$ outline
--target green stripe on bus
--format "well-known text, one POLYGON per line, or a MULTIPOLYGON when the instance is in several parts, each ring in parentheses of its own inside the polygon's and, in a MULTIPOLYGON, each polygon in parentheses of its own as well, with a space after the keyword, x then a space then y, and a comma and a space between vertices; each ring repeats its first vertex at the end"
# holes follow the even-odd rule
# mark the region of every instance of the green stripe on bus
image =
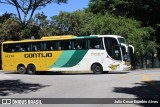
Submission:
POLYGON ((55 63, 56 64, 51 65, 50 68, 56 67, 60 67, 66 64, 70 59, 75 52, 75 50, 70 50, 68 51, 64 51, 59 58, 55 63))
POLYGON ((91 38, 98 38, 98 36, 80 36, 80 38, 88 39, 91 38))
POLYGON ((85 39, 94 38, 98 38, 98 36, 80 36, 72 39, 78 39, 76 40, 81 39, 85 39))
MULTIPOLYGON (((64 65, 61 67, 72 67, 78 64, 83 58, 88 51, 89 50, 76 50, 76 51, 72 56, 68 62, 64 65)), ((67 56, 66 55, 66 57, 67 57, 67 56)))

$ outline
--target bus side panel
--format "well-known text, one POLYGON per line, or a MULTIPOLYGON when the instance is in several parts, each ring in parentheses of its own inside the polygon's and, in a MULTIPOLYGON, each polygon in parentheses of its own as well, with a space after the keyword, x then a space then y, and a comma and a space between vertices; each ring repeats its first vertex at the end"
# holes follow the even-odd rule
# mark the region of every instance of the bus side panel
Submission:
POLYGON ((2 69, 5 70, 15 71, 16 69, 15 64, 16 66, 17 61, 15 57, 15 54, 11 53, 8 53, 2 52, 2 69))
POLYGON ((82 50, 68 51, 64 51, 57 61, 52 65, 50 67, 50 71, 91 71, 91 68, 92 64, 97 63, 101 64, 103 68, 103 70, 108 71, 112 70, 111 69, 111 67, 109 66, 111 63, 112 62, 110 58, 106 58, 107 54, 106 56, 106 52, 105 50, 95 49, 91 49, 89 50, 82 50))
POLYGON ((109 65, 110 60, 107 59, 106 61, 106 55, 107 57, 106 52, 105 50, 100 50, 96 49, 98 50, 90 50, 89 56, 87 57, 89 57, 89 61, 88 65, 90 68, 89 69, 91 70, 91 66, 96 63, 102 64, 101 65, 103 69, 103 71, 105 71, 109 69, 108 65, 109 65))
POLYGON ((91 69, 92 64, 97 63, 101 64, 101 65, 103 69, 103 71, 115 71, 120 70, 120 65, 122 65, 122 62, 121 61, 117 61, 113 59, 110 57, 109 56, 106 52, 105 50, 100 50, 96 49, 98 50, 92 49, 88 52, 88 56, 85 57, 88 58, 88 67, 91 67, 86 69, 92 70, 91 69))
POLYGON ((64 51, 59 58, 54 64, 50 66, 50 71, 79 71, 88 70, 86 69, 87 65, 87 58, 84 58, 88 52, 88 50, 67 50, 69 51, 64 51), (81 60, 85 60, 85 62, 81 62, 83 61, 81 60), (83 67, 81 64, 83 63, 83 67))
POLYGON ((49 70, 49 66, 56 62, 58 58, 59 58, 62 53, 62 51, 58 51, 52 52, 54 51, 47 51, 49 52, 45 51, 47 52, 23 52, 17 53, 19 52, 11 53, 3 53, 2 58, 2 64, 3 70, 9 70, 13 71, 17 70, 17 66, 20 64, 22 64, 27 68, 28 65, 30 64, 34 64, 36 68, 37 71, 45 71, 49 70))

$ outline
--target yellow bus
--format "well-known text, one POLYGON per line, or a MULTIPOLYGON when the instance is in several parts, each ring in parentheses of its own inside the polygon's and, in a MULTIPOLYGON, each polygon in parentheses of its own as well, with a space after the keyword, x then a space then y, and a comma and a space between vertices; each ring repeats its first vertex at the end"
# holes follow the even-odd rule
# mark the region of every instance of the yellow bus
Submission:
POLYGON ((21 74, 25 74, 26 73, 31 74, 35 74, 36 72, 43 71, 93 71, 93 73, 101 73, 105 71, 115 71, 130 70, 131 67, 128 49, 129 45, 126 45, 125 40, 122 36, 114 35, 99 35, 81 36, 79 37, 71 35, 67 35, 65 36, 58 36, 42 37, 41 39, 35 40, 31 40, 11 41, 7 41, 2 43, 1 51, 2 53, 2 68, 3 70, 12 71, 17 71, 21 74))

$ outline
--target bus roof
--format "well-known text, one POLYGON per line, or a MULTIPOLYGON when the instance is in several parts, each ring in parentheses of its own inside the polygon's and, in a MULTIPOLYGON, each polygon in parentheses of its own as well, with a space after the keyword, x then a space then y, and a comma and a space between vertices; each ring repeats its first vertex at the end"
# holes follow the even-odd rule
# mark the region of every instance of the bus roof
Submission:
POLYGON ((67 35, 63 35, 59 36, 53 36, 43 37, 40 39, 35 39, 31 40, 33 39, 28 39, 16 41, 6 41, 2 43, 12 43, 27 42, 33 42, 38 41, 36 42, 41 41, 56 40, 61 40, 76 39, 80 39, 85 38, 83 39, 92 38, 104 37, 108 37, 119 38, 117 37, 124 38, 122 36, 116 35, 96 35, 82 36, 67 35))

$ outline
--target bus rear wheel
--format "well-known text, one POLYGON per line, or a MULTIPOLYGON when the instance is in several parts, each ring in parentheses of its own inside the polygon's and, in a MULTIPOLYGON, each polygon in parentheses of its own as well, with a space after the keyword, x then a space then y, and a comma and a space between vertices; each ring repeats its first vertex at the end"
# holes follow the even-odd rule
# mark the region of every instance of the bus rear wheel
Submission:
POLYGON ((27 73, 32 75, 36 74, 36 67, 32 64, 30 65, 28 65, 27 69, 27 73))
POLYGON ((17 68, 18 73, 21 74, 26 74, 26 69, 24 65, 19 65, 17 68))
POLYGON ((102 74, 103 73, 103 69, 101 65, 102 64, 95 63, 97 64, 93 64, 91 67, 92 72, 95 74, 102 74))

